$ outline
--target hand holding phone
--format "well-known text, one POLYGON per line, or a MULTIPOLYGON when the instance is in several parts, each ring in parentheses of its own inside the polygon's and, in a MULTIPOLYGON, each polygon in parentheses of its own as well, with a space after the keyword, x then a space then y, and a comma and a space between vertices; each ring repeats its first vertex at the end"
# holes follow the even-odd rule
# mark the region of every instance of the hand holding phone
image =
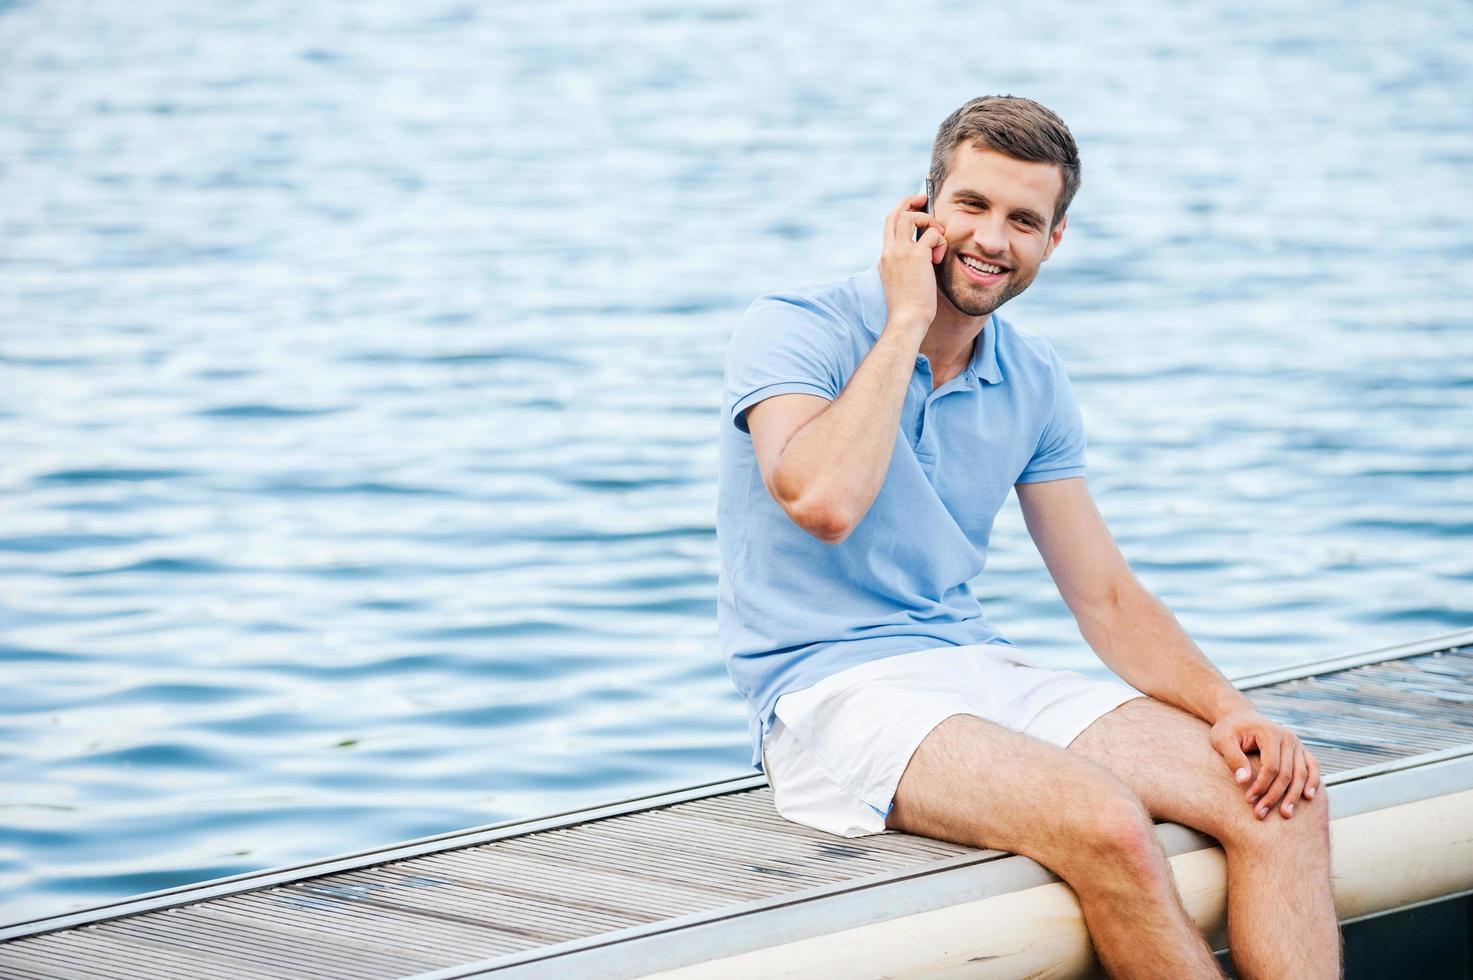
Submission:
POLYGON ((936 315, 938 288, 937 273, 934 267, 947 250, 943 232, 932 215, 934 188, 928 179, 918 193, 904 196, 887 218, 883 250, 878 264, 888 309, 886 330, 895 329, 909 333, 918 331, 917 339, 926 332, 936 315), (924 198, 925 221, 917 217, 918 198, 924 198), (938 244, 919 250, 911 247, 923 239, 938 244), (937 238, 927 237, 927 229, 935 227, 937 238), (908 243, 904 231, 907 227, 913 229, 908 243))
MULTIPOLYGON (((922 184, 917 193, 924 193, 926 197, 925 213, 930 214, 933 212, 933 183, 931 179, 927 178, 922 184)), ((918 242, 924 230, 920 227, 917 227, 914 233, 913 240, 918 242)))

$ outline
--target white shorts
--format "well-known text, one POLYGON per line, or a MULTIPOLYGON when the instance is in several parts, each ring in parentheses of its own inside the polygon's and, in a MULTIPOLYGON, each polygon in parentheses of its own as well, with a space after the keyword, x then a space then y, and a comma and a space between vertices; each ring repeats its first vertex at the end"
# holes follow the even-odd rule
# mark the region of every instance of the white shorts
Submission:
POLYGON ((1145 695, 1117 680, 1094 680, 1075 671, 1047 669, 1004 642, 947 646, 879 659, 842 670, 805 689, 782 695, 775 704, 776 718, 763 741, 763 761, 779 814, 788 820, 848 838, 886 832, 885 823, 901 775, 920 742, 941 720, 958 713, 972 714, 1064 748, 1092 722, 1124 702, 1145 695))

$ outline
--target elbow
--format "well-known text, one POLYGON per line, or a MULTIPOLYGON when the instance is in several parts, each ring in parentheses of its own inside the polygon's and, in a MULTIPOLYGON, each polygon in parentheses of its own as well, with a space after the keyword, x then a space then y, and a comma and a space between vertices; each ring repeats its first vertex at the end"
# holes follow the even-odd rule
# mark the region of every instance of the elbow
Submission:
POLYGON ((822 542, 832 545, 839 544, 851 534, 857 522, 852 520, 839 508, 821 503, 808 503, 800 501, 787 508, 790 518, 802 529, 822 542))
POLYGON ((827 544, 834 545, 840 544, 850 536, 856 525, 845 518, 831 516, 827 516, 810 522, 806 525, 800 525, 817 539, 827 544))
POLYGON ((826 544, 839 544, 849 536, 858 522, 829 490, 809 484, 800 484, 789 471, 779 465, 770 488, 774 498, 795 524, 809 534, 826 544))

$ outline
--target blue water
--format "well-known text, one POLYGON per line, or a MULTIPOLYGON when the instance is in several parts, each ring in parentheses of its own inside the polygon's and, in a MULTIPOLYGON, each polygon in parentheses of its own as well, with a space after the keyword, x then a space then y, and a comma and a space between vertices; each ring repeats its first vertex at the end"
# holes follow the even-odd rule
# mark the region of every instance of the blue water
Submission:
MULTIPOLYGON (((745 720, 715 647, 715 463, 723 346, 739 312, 760 291, 852 273, 873 260, 884 214, 923 175, 936 123, 966 97, 998 91, 1032 95, 1061 111, 1081 141, 1086 173, 1064 243, 1010 318, 1052 339, 1071 368, 1091 436, 1092 487, 1128 558, 1199 642, 1230 673, 1387 645, 1473 626, 1473 14, 1467 3, 1305 2, 1289 13, 1228 3, 1097 5, 555 3, 551 5, 53 2, 0 4, 0 922, 172 885, 748 772, 745 720)), ((1004 634, 1060 665, 1097 670, 1009 504, 978 588, 1004 634)))

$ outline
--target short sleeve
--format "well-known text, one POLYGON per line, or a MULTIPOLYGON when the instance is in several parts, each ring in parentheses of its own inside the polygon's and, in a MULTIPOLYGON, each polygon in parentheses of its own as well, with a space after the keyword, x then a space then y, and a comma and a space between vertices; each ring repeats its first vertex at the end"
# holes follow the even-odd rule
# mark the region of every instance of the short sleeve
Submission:
POLYGON ((1053 371, 1053 395, 1050 413, 1032 457, 1016 481, 1020 483, 1042 482, 1082 476, 1086 468, 1085 452, 1086 440, 1082 416, 1066 371, 1057 354, 1050 349, 1050 358, 1053 371))
POLYGON ((730 419, 741 432, 750 432, 744 413, 749 407, 769 397, 789 393, 807 393, 835 400, 842 388, 837 326, 829 313, 806 304, 783 299, 763 297, 750 306, 730 338, 726 362, 726 399, 730 419))

